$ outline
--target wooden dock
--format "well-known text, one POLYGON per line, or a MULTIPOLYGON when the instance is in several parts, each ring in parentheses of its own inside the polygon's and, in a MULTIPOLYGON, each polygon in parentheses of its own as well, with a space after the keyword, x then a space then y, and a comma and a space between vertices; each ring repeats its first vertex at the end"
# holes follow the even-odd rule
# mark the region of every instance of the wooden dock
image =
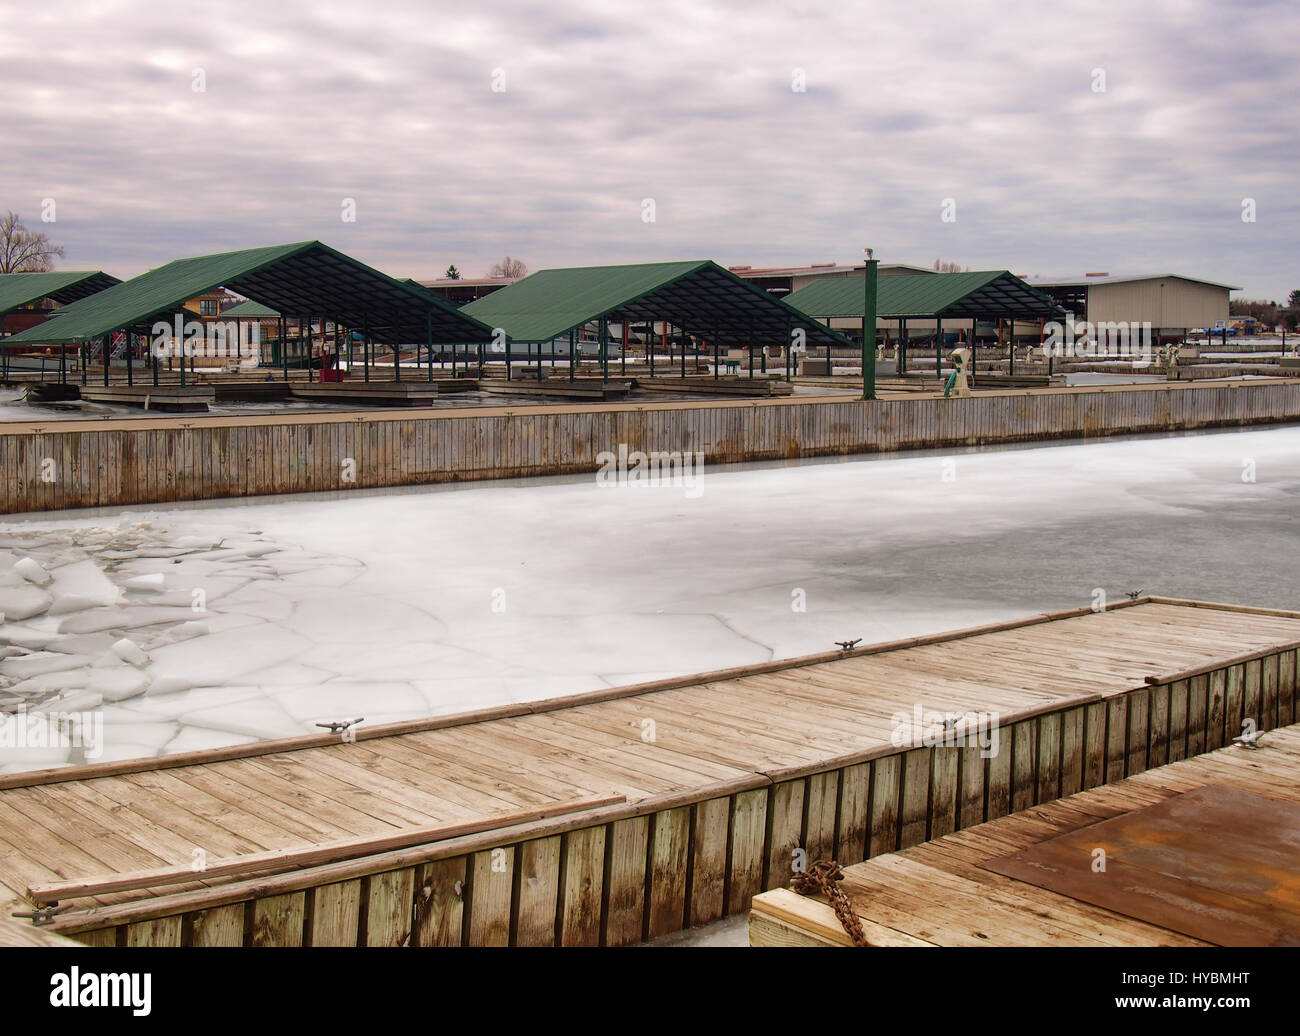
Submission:
MULTIPOLYGON (((1300 724, 1272 730, 1254 751, 1234 745, 1149 769, 1144 772, 846 868, 840 885, 861 925, 868 946, 1139 946, 1300 945, 1300 910, 1297 906, 1296 821, 1300 814, 1300 724), (1062 855, 1061 845, 1073 850, 1063 882, 1075 894, 1063 894, 1028 876, 1044 866, 1032 854, 1062 855), (1134 844, 1116 842, 1111 830, 1119 823, 1146 830, 1158 849, 1146 858, 1160 861, 1156 868, 1134 866, 1134 844), (1023 878, 1006 875, 1026 855, 1032 869, 1023 878), (1106 871, 1093 867, 1098 847, 1108 854, 1106 871), (1169 821, 1182 811, 1190 832, 1169 821), (1227 802, 1231 809, 1207 809, 1227 802)), ((750 921, 751 946, 848 946, 853 944, 824 896, 801 896, 788 889, 774 889, 754 898, 750 921)), ((1170 740, 1170 759, 1183 750, 1180 742, 1170 740)))
POLYGON ((341 405, 355 405, 379 407, 419 407, 432 405, 440 394, 461 391, 471 391, 476 387, 474 381, 446 378, 432 381, 352 381, 317 383, 293 383, 290 392, 292 398, 303 401, 341 405))
POLYGON ((697 377, 636 377, 636 387, 647 391, 696 394, 708 394, 718 396, 763 397, 790 396, 793 390, 789 383, 764 375, 751 378, 735 375, 715 379, 711 376, 697 377))
POLYGON ((1085 609, 970 630, 471 713, 355 730, 355 740, 325 734, 195 753, 0 777, 0 896, 5 914, 56 901, 60 909, 47 929, 99 945, 623 945, 746 911, 754 894, 786 884, 798 850, 847 863, 906 847, 1223 745, 1249 716, 1264 730, 1294 722, 1300 614, 1145 598, 1095 614, 1085 609), (970 738, 954 748, 939 729, 944 715, 958 720, 950 735, 970 738))
POLYGON ((566 378, 554 378, 538 380, 521 377, 516 377, 509 380, 488 378, 480 379, 477 384, 480 390, 489 394, 499 395, 544 397, 563 400, 587 400, 602 401, 621 400, 633 390, 632 380, 603 380, 599 378, 576 378, 571 381, 566 378))
POLYGON ((106 386, 92 385, 80 386, 80 398, 85 401, 169 412, 185 413, 206 412, 216 396, 213 387, 206 385, 191 385, 182 387, 178 384, 153 386, 146 384, 131 386, 120 384, 106 386))

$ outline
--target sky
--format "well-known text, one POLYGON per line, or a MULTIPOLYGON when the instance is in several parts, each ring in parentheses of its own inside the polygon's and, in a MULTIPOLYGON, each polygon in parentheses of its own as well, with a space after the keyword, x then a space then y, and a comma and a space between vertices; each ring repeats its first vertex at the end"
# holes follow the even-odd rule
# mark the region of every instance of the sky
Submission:
POLYGON ((758 266, 860 261, 867 246, 879 260, 928 266, 936 259, 1033 276, 1174 272, 1242 286, 1236 297, 1283 299, 1300 281, 1293 259, 1300 204, 1300 129, 1291 104, 1300 93, 1300 4, 1206 0, 807 2, 672 0, 440 3, 373 0, 364 3, 0 0, 0 202, 67 249, 59 267, 132 275, 181 256, 316 238, 399 277, 436 278, 453 262, 465 275, 483 275, 506 253, 541 267, 696 258, 758 266))

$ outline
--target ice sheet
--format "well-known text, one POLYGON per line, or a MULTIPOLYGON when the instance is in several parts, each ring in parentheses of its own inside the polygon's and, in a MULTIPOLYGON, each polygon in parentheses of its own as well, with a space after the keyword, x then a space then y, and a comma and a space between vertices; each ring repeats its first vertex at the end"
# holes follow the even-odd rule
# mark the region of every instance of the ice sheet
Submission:
MULTIPOLYGON (((1207 435, 707 469, 697 499, 681 488, 601 488, 589 477, 202 504, 0 522, 0 595, 27 594, 0 628, 0 646, 17 649, 0 661, 0 707, 39 707, 59 693, 102 695, 108 716, 106 759, 315 732, 317 722, 365 716, 367 724, 555 696, 829 649, 837 639, 882 641, 1090 603, 1097 586, 1116 599, 1129 590, 1300 608, 1300 553, 1294 549, 1300 502, 1300 431, 1281 428, 1207 435), (11 571, 26 556, 53 575, 44 591, 11 571), (150 656, 139 668, 125 664, 110 647, 127 636, 150 656), (68 597, 88 605, 59 616, 50 605, 68 597)), ((23 763, 0 752, 0 770, 23 763)))

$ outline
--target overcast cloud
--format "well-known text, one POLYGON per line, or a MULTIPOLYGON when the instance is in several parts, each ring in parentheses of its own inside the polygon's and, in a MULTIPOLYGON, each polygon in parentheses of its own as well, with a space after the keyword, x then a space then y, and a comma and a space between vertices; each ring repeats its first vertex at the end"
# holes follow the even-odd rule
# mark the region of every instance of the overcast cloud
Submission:
POLYGON ((64 268, 103 268, 124 277, 185 255, 316 237, 398 276, 438 277, 449 263, 479 275, 506 252, 538 267, 696 257, 758 265, 860 260, 865 244, 882 260, 928 265, 937 257, 1026 275, 1176 271, 1245 286, 1245 296, 1280 299, 1300 282, 1292 260, 1297 219, 1300 6, 1179 0, 852 3, 766 2, 399 2, 78 2, 1 0, 0 205, 39 225, 42 199, 54 198, 58 222, 43 228, 68 250, 64 268), (341 221, 343 198, 356 199, 357 222, 341 221), (1242 222, 1244 198, 1255 199, 1257 222, 1242 222), (940 220, 946 198, 956 201, 956 222, 940 220), (655 222, 642 221, 644 198, 655 199, 655 222), (791 89, 801 69, 807 90, 791 89), (199 68, 207 89, 192 89, 199 68))

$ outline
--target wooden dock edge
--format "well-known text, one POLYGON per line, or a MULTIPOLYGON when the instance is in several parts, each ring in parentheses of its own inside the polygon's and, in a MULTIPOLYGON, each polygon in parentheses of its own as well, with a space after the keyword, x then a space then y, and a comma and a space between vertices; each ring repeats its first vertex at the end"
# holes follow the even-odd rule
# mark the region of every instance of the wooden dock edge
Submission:
POLYGON ((208 416, 189 421, 160 418, 83 421, 0 422, 0 512, 24 513, 240 497, 329 492, 341 494, 394 487, 597 472, 600 452, 626 444, 629 450, 698 452, 708 465, 1070 440, 1260 426, 1300 421, 1300 379, 1270 379, 1258 382, 1214 382, 1000 391, 956 399, 926 393, 866 402, 844 395, 441 409, 415 413, 409 408, 376 412, 208 416), (56 472, 78 472, 78 478, 47 478, 50 464, 56 472))
POLYGON ((1206 668, 1185 678, 1136 688, 1098 700, 1066 701, 1037 714, 1002 721, 996 755, 971 747, 909 747, 859 762, 828 761, 817 771, 797 776, 756 774, 704 788, 258 880, 236 882, 58 916, 50 929, 95 945, 627 945, 748 910, 755 894, 787 885, 798 853, 847 865, 1225 746, 1250 718, 1261 731, 1288 725, 1297 719, 1297 648, 1293 646, 1206 668))
MULTIPOLYGON (((1238 745, 1226 744, 1179 756, 1171 749, 1167 758, 1153 758, 1145 769, 1127 774, 1137 782, 1107 780, 1104 784, 1119 784, 1111 801, 1115 816, 1141 810, 1150 802, 1145 793, 1160 790, 1162 798, 1225 783, 1228 787, 1259 784, 1260 794, 1285 804, 1294 769, 1296 739, 1300 724, 1277 723, 1278 741, 1264 741, 1264 752, 1239 754, 1238 745), (1278 760, 1289 760, 1286 771, 1268 769, 1278 760)), ((853 942, 823 894, 801 895, 788 888, 777 888, 754 897, 749 918, 749 947, 853 947, 853 942)), ((1019 884, 992 897, 1005 909, 1046 921, 1054 934, 1053 946, 1092 944, 1111 926, 1097 916, 1097 911, 1112 912, 1114 925, 1122 931, 1127 924, 1158 940, 1155 945, 1212 945, 1182 928, 1132 914, 1122 908, 1077 898, 1068 891, 1037 885, 1030 879, 1024 889, 1073 902, 1088 911, 1085 930, 1076 926, 1081 914, 1074 914, 1075 928, 1040 898, 1032 901, 1019 897, 1019 884)), ((968 945, 970 934, 992 946, 1022 945, 1023 930, 985 928, 994 917, 971 918, 969 907, 961 910, 959 924, 966 923, 967 943, 945 939, 946 924, 933 909, 936 902, 931 895, 911 919, 897 912, 899 928, 858 915, 868 947, 968 945)), ((1057 804, 1040 803, 1030 822, 1043 831, 1030 845, 1038 847, 1062 834, 1079 832, 1099 820, 1097 798, 1063 790, 1057 804), (1066 814, 1076 819, 1063 830, 1058 825, 1066 814)), ((936 888, 949 876, 938 862, 953 845, 945 838, 936 848, 938 854, 922 861, 913 855, 880 862, 903 865, 890 874, 907 875, 911 864, 928 873, 924 883, 906 878, 892 890, 904 898, 936 888)), ((983 861, 963 860, 983 869, 990 858, 1016 851, 1006 839, 1018 840, 1013 828, 1002 827, 1015 817, 996 817, 962 835, 962 849, 981 844, 1000 847, 983 861)), ((858 906, 871 900, 861 890, 862 879, 877 880, 881 873, 864 874, 869 868, 847 870, 846 887, 858 906)), ((1292 699, 1291 718, 1300 718, 1299 694, 1292 699)))

